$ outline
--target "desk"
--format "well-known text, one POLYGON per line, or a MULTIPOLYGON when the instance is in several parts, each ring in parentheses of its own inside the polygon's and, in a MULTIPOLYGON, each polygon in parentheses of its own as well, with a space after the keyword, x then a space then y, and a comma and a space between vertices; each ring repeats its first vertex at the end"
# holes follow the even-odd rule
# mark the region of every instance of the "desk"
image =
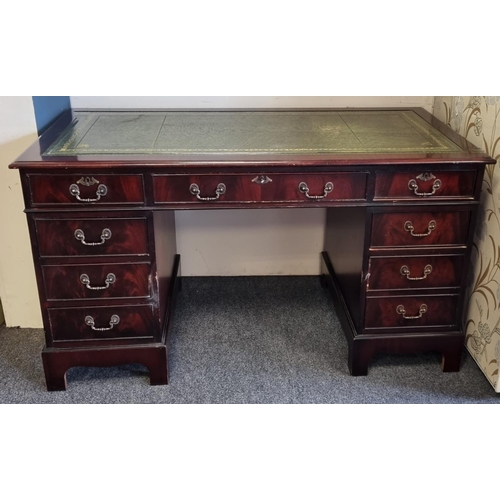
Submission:
POLYGON ((180 257, 176 250, 174 210, 326 207, 327 217, 320 283, 329 287, 349 345, 348 365, 351 375, 365 375, 371 358, 376 352, 407 353, 435 350, 442 353, 443 371, 458 371, 464 338, 461 319, 475 223, 485 165, 495 162, 422 109, 352 110, 303 110, 147 111, 75 110, 65 113, 37 142, 10 166, 20 170, 46 339, 42 355, 48 390, 65 390, 65 372, 72 366, 104 366, 142 362, 149 370, 151 384, 168 384, 168 343, 177 292, 180 288, 180 257))

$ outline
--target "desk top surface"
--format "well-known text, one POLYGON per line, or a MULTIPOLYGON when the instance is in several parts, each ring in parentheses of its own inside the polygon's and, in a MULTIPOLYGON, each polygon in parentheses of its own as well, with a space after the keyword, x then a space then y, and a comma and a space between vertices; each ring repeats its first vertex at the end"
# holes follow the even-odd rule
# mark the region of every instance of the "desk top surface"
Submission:
POLYGON ((24 155, 15 162, 32 161, 52 162, 57 161, 133 161, 143 160, 158 161, 236 161, 240 162, 302 160, 342 160, 353 161, 357 158, 369 158, 381 161, 385 158, 454 158, 475 155, 480 152, 469 143, 456 137, 423 109, 351 110, 160 110, 156 111, 138 110, 74 110, 66 114, 24 155))

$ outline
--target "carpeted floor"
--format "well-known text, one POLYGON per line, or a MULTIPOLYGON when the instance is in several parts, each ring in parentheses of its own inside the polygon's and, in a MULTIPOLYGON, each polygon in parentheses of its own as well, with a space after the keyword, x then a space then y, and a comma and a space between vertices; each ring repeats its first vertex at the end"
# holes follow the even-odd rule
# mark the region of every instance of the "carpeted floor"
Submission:
POLYGON ((21 329, 0 327, 0 403, 327 403, 500 403, 500 399, 464 348, 462 370, 457 373, 441 373, 440 356, 434 353, 410 356, 378 356, 371 363, 367 377, 351 377, 347 368, 347 344, 332 307, 329 292, 321 288, 318 277, 220 277, 214 278, 184 278, 182 291, 179 296, 170 345, 170 386, 150 386, 147 370, 139 364, 109 368, 73 368, 67 372, 68 391, 47 393, 40 354, 44 344, 43 331, 36 329, 21 329))

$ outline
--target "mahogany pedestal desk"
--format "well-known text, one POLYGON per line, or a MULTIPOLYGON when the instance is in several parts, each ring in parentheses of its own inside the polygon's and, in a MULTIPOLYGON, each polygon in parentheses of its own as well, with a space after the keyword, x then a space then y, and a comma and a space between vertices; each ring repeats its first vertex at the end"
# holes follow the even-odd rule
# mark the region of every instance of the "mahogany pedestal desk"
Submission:
POLYGON ((20 170, 46 339, 42 356, 48 390, 66 390, 66 371, 72 366, 107 366, 139 362, 149 369, 151 384, 168 384, 167 343, 180 281, 180 257, 176 252, 174 210, 325 207, 327 211, 324 250, 321 255, 321 283, 330 289, 349 344, 348 364, 351 375, 364 375, 374 353, 410 353, 434 350, 442 353, 442 370, 459 371, 464 336, 461 316, 484 167, 495 162, 422 109, 409 109, 362 110, 236 110, 214 111, 74 110, 66 112, 37 142, 10 166, 20 170))

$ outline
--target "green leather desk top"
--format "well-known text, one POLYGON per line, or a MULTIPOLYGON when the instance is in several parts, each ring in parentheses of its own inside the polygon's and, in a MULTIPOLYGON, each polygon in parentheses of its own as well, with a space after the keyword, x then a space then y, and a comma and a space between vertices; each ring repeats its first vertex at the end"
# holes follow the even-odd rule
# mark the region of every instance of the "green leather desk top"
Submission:
POLYGON ((244 155, 267 154, 283 154, 306 155, 337 153, 341 154, 414 153, 454 153, 462 150, 412 110, 371 111, 367 110, 298 111, 89 111, 75 112, 75 118, 55 142, 46 149, 42 156, 124 155, 202 155, 240 154, 244 155))

